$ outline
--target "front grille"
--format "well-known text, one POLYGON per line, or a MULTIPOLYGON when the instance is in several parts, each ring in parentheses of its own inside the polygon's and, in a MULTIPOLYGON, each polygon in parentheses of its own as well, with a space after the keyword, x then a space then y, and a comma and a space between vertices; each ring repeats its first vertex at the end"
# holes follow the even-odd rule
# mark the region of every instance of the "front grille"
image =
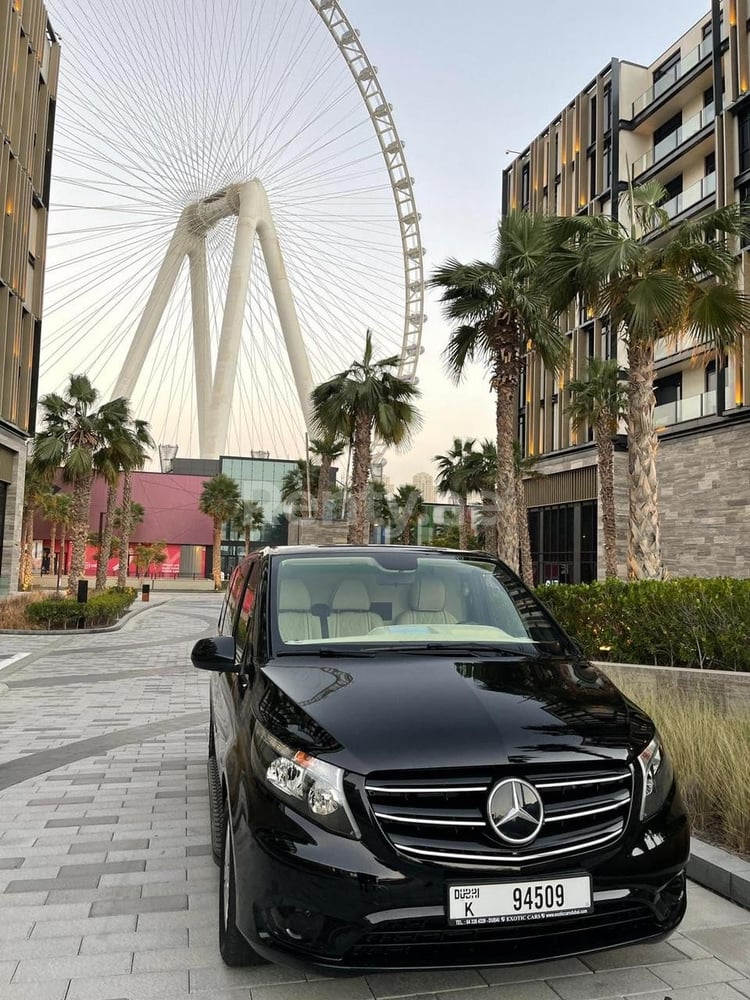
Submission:
POLYGON ((371 807, 384 834, 397 850, 413 858, 456 866, 489 866, 508 863, 515 864, 571 855, 607 846, 617 840, 625 828, 630 811, 633 789, 632 770, 627 766, 570 770, 562 766, 556 769, 512 771, 488 769, 481 772, 400 772, 370 776, 365 786, 371 807), (490 792, 497 781, 510 777, 521 778, 534 786, 542 799, 545 820, 535 841, 523 846, 514 846, 503 841, 488 823, 487 804, 490 792))
POLYGON ((363 936, 344 958, 344 963, 349 967, 419 968, 423 967, 506 964, 533 961, 549 957, 553 950, 556 956, 584 953, 593 947, 602 948, 649 938, 663 932, 649 905, 632 899, 598 901, 592 914, 524 924, 459 927, 446 927, 444 918, 437 917, 383 923, 363 936))

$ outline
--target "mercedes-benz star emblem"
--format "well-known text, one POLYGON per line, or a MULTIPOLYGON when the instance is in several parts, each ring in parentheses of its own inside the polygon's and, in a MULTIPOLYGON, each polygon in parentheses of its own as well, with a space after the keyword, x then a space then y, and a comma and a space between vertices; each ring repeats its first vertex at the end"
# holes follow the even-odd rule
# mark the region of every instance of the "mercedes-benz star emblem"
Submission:
POLYGON ((504 779, 496 784, 489 795, 488 804, 488 817, 491 825, 501 840, 514 845, 523 845, 533 841, 541 829, 544 819, 544 813, 542 801, 536 789, 529 783, 520 779, 504 779))

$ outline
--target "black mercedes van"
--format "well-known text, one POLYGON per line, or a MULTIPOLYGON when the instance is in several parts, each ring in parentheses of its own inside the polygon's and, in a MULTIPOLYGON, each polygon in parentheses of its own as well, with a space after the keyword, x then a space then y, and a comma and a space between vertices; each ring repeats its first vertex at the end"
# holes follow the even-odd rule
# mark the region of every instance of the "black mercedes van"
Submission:
POLYGON ((247 557, 231 575, 216 637, 199 641, 191 654, 195 666, 212 671, 208 765, 213 851, 220 868, 220 950, 228 965, 252 964, 267 959, 343 971, 499 965, 541 960, 662 938, 678 925, 685 911, 689 826, 669 757, 651 720, 586 659, 532 593, 503 564, 487 554, 413 547, 269 548, 247 557))

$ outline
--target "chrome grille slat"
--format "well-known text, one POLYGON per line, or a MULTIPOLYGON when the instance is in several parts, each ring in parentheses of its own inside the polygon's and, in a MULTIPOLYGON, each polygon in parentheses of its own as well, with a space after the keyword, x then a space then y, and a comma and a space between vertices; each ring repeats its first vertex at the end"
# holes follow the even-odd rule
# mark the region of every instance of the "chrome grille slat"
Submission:
POLYGON ((568 770, 561 764, 553 769, 521 768, 513 765, 473 772, 406 772, 375 775, 365 786, 373 813, 383 833, 396 849, 417 860, 464 866, 472 863, 479 867, 502 863, 518 865, 599 848, 615 842, 622 834, 629 818, 633 793, 633 773, 631 767, 609 765, 600 769, 568 770), (502 842, 487 820, 487 801, 491 790, 497 782, 510 777, 519 778, 534 786, 541 796, 545 814, 543 826, 533 842, 517 846, 502 842))

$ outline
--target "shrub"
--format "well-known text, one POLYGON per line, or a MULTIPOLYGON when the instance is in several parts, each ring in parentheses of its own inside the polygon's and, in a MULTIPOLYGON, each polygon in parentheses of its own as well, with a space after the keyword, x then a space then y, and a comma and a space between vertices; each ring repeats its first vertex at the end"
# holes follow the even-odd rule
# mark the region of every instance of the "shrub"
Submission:
POLYGON ((667 581, 642 581, 630 583, 615 580, 585 585, 556 585, 537 588, 537 595, 590 658, 634 663, 750 671, 750 581, 727 578, 681 578, 667 581))
POLYGON ((119 591, 115 588, 92 596, 85 604, 66 598, 54 598, 37 601, 27 608, 28 621, 33 627, 49 629, 60 629, 77 628, 80 621, 85 627, 105 627, 117 621, 132 603, 136 595, 135 588, 125 588, 119 591))
POLYGON ((29 625, 27 615, 28 608, 31 603, 40 599, 41 595, 28 593, 14 594, 0 600, 0 629, 27 629, 29 625))
POLYGON ((617 685, 653 718, 674 761, 678 782, 696 833, 731 850, 744 854, 750 853, 750 815, 747 808, 747 790, 750 786, 750 719, 745 715, 726 713, 701 692, 671 692, 666 699, 656 686, 623 670, 617 673, 617 685))

